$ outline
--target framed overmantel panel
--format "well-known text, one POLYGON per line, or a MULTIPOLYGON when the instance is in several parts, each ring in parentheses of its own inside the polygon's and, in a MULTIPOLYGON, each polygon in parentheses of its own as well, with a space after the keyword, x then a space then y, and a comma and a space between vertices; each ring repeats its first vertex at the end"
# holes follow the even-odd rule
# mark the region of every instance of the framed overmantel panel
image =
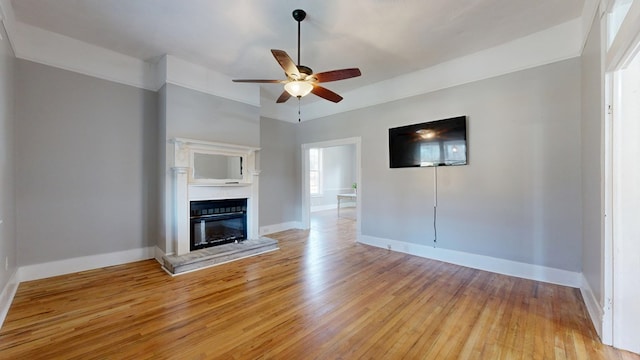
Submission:
POLYGON ((255 155, 259 148, 182 138, 175 138, 170 141, 174 144, 174 166, 180 168, 187 168, 188 180, 189 185, 226 186, 245 186, 251 184, 256 173, 255 164, 255 155))

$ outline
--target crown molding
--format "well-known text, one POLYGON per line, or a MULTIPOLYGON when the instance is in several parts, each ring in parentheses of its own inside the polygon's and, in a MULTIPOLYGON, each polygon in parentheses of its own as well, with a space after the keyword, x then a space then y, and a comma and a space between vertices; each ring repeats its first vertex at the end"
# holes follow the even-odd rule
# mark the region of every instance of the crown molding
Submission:
POLYGON ((233 83, 232 78, 200 65, 194 64, 171 55, 165 55, 159 63, 161 68, 163 65, 165 70, 159 69, 160 76, 165 76, 164 82, 174 84, 183 87, 255 106, 260 106, 259 86, 248 87, 244 84, 233 83))
POLYGON ((594 19, 596 16, 600 17, 606 8, 606 0, 603 1, 599 0, 585 0, 582 13, 581 19, 582 25, 582 35, 581 52, 586 45, 586 44, 594 19))
POLYGON ((232 83, 231 78, 202 66, 197 65, 170 55, 165 55, 156 62, 145 61, 59 34, 26 24, 16 20, 9 0, 0 0, 0 16, 5 26, 16 57, 27 60, 115 82, 149 90, 158 91, 166 82, 206 93, 256 106, 260 106, 258 86, 249 91, 244 87, 232 83))
POLYGON ((15 56, 15 45, 12 39, 14 34, 14 30, 15 16, 13 12, 13 9, 11 5, 10 0, 0 0, 0 22, 1 20, 5 29, 6 35, 12 50, 15 56))
MULTIPOLYGON (((262 97, 259 85, 233 83, 229 77, 210 69, 170 55, 165 55, 154 63, 145 61, 16 21, 10 0, 0 0, 0 14, 16 57, 136 87, 157 91, 167 82, 198 91, 260 107, 260 116, 296 123, 299 117, 297 107, 284 104, 274 104, 273 99, 262 97)), ((302 120, 309 120, 401 99, 567 59, 580 56, 592 20, 602 0, 586 0, 581 17, 537 33, 488 49, 408 74, 366 86, 344 93, 344 100, 339 103, 327 105, 323 100, 301 105, 302 120)))
POLYGON ((15 57, 115 82, 155 91, 154 82, 155 64, 150 63, 119 53, 65 36, 38 28, 21 22, 16 19, 10 0, 0 0, 0 13, 15 57))
POLYGON ((163 56, 155 63, 145 61, 109 50, 62 35, 51 32, 20 22, 14 22, 12 37, 19 46, 14 48, 16 57, 27 60, 107 80, 153 91, 157 91, 166 83, 170 83, 202 92, 245 103, 255 106, 259 106, 259 93, 257 87, 252 91, 232 83, 231 78, 202 66, 197 65, 170 55, 163 56))
POLYGON ((582 19, 578 18, 534 34, 520 38, 510 42, 408 74, 403 75, 344 93, 344 101, 328 107, 325 102, 315 102, 301 107, 306 119, 313 119, 393 101, 510 73, 580 56, 582 49, 582 19))
POLYGON ((14 22, 14 33, 10 35, 14 39, 16 57, 75 72, 123 84, 155 91, 156 82, 154 78, 155 72, 155 65, 136 58, 125 55, 62 35, 41 29, 21 22, 14 22))

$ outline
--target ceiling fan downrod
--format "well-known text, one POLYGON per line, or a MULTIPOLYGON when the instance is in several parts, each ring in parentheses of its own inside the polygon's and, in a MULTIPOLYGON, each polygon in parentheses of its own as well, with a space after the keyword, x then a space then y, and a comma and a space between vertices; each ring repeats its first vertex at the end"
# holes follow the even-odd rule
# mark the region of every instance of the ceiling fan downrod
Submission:
POLYGON ((298 54, 297 64, 299 67, 301 63, 300 58, 300 49, 301 35, 300 37, 301 29, 301 23, 306 17, 306 13, 304 10, 300 9, 295 9, 292 13, 293 18, 298 22, 298 42, 297 40, 298 54))

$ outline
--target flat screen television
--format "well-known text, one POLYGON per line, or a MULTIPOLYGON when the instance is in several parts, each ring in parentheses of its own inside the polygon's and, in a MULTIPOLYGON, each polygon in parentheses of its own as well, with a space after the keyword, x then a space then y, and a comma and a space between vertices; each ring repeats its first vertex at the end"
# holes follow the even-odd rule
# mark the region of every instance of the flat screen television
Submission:
POLYGON ((393 128, 389 129, 389 152, 390 168, 420 167, 429 166, 454 166, 467 164, 466 116, 457 117, 411 125, 393 128))

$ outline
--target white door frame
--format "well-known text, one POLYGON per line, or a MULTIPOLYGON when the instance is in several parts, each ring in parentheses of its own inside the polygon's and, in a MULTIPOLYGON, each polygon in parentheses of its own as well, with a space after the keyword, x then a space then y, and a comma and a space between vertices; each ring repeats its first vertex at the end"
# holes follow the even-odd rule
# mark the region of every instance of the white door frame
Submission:
POLYGON ((352 137, 350 138, 338 139, 326 141, 302 144, 301 146, 302 154, 302 172, 301 176, 302 182, 302 202, 301 206, 302 212, 302 225, 303 229, 310 229, 310 191, 309 168, 309 149, 314 148, 323 148, 346 145, 355 145, 356 149, 356 181, 359 195, 356 199, 356 228, 357 238, 359 238, 361 233, 361 196, 363 187, 361 175, 361 137, 352 137))
POLYGON ((613 193, 613 122, 613 86, 614 82, 612 73, 606 73, 604 82, 605 102, 603 133, 603 172, 603 213, 604 217, 602 233, 602 287, 603 297, 602 312, 601 335, 601 340, 604 344, 611 345, 613 342, 613 315, 612 311, 613 299, 613 193))
MULTIPOLYGON (((616 240, 615 230, 616 218, 616 211, 620 210, 615 200, 618 195, 616 189, 616 182, 620 175, 614 164, 618 141, 614 124, 620 115, 620 70, 626 67, 640 51, 640 1, 636 0, 631 6, 622 24, 609 49, 606 48, 606 39, 603 51, 605 116, 604 123, 604 201, 603 205, 605 217, 604 219, 602 264, 603 294, 604 299, 601 340, 605 344, 610 345, 615 344, 614 322, 615 300, 614 296, 616 283, 614 248, 616 240)), ((604 15, 602 23, 604 38, 608 38, 608 18, 604 15)), ((611 12, 615 1, 610 1, 606 10, 607 14, 611 12)))

